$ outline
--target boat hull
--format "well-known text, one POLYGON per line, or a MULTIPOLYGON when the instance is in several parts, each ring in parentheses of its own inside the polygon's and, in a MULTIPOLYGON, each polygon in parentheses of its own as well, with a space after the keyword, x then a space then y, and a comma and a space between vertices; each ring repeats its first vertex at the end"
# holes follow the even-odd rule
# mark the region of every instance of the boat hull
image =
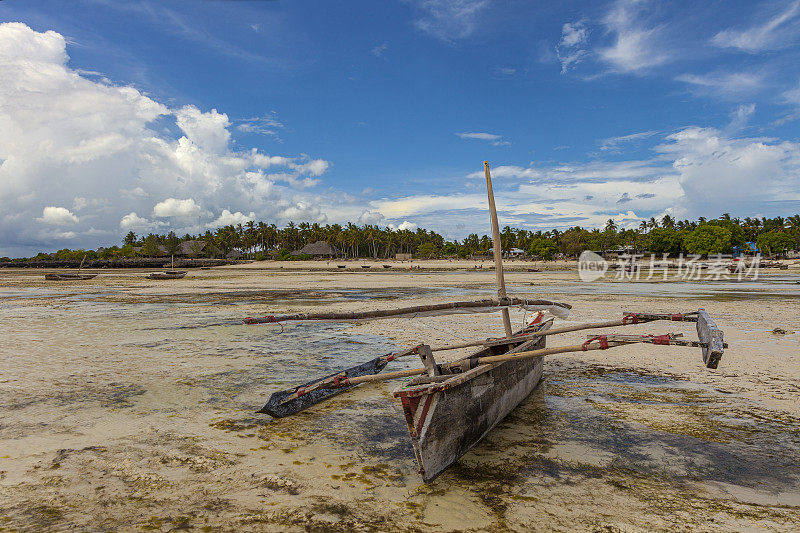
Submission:
MULTIPOLYGON (((437 383, 402 388, 394 393, 400 398, 422 478, 426 482, 430 482, 473 447, 531 393, 541 379, 543 363, 541 358, 536 357, 492 365, 482 365, 437 383)), ((546 336, 513 347, 505 353, 544 348, 546 336)), ((473 357, 492 355, 496 353, 477 353, 473 357)), ((539 326, 546 328, 550 326, 549 322, 539 326)))
POLYGON ((164 280, 175 279, 181 279, 186 275, 187 271, 178 271, 174 272, 158 272, 152 273, 147 276, 148 279, 164 280))
POLYGON ((92 279, 98 275, 94 274, 86 274, 64 273, 56 273, 52 274, 45 274, 45 280, 59 281, 85 280, 92 279))

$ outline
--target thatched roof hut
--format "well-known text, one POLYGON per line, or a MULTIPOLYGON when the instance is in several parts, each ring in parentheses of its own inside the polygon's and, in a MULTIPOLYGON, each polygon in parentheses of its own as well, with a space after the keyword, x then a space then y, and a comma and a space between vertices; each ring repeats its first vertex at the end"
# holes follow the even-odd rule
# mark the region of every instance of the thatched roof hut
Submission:
POLYGON ((336 255, 336 251, 335 248, 325 241, 319 241, 305 245, 302 249, 291 252, 291 255, 295 256, 302 255, 311 255, 315 257, 331 257, 336 255))
POLYGON ((199 255, 203 251, 206 246, 206 241, 199 239, 195 240, 190 240, 184 241, 179 244, 178 249, 176 255, 183 256, 190 256, 199 255))

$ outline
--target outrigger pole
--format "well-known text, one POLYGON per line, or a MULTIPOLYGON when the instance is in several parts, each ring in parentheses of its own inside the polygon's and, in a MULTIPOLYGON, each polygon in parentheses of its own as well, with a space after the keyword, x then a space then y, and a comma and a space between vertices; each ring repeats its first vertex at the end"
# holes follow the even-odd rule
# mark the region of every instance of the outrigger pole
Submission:
MULTIPOLYGON (((679 313, 647 313, 627 312, 622 319, 572 325, 549 329, 502 339, 487 339, 436 347, 424 347, 428 353, 478 346, 489 347, 519 343, 539 337, 584 330, 641 324, 656 321, 696 322, 699 342, 688 341, 671 336, 660 336, 646 335, 628 336, 613 334, 592 336, 593 340, 599 341, 604 336, 609 348, 634 343, 664 344, 701 347, 703 354, 703 360, 707 367, 715 369, 727 345, 723 342, 722 334, 705 311, 701 309, 693 312, 679 313)), ((380 356, 359 365, 330 374, 291 388, 273 393, 260 412, 279 417, 294 414, 361 383, 423 375, 428 369, 411 369, 377 375, 392 361, 411 355, 419 355, 423 347, 419 345, 404 350, 380 356)), ((538 351, 533 357, 576 351, 604 349, 601 342, 589 342, 578 346, 550 348, 550 352, 538 351)), ((502 361, 482 359, 474 359, 470 364, 481 364, 502 361)), ((449 363, 443 363, 440 367, 448 367, 449 363)))
MULTIPOLYGON (((501 298, 506 298, 506 293, 502 260, 502 250, 499 226, 494 197, 489 165, 488 161, 484 161, 485 175, 490 212, 493 237, 493 251, 498 288, 498 296, 501 298)), ((513 335, 509 312, 507 308, 503 308, 502 315, 506 337, 510 337, 513 335)))
POLYGON ((330 313, 303 313, 276 315, 269 315, 261 317, 248 317, 243 320, 243 324, 279 323, 287 321, 334 320, 355 320, 389 318, 407 315, 422 316, 455 313, 462 309, 474 312, 488 311, 503 307, 516 306, 529 307, 539 310, 552 309, 558 313, 558 308, 563 312, 568 313, 571 308, 569 304, 544 300, 537 300, 504 297, 502 298, 443 303, 382 310, 330 313))

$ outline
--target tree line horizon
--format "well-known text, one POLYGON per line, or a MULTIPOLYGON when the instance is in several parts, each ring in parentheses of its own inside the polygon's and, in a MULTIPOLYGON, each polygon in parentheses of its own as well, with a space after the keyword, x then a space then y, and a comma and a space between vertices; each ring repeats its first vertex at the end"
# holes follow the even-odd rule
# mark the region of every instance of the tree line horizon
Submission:
MULTIPOLYGON (((236 249, 249 259, 305 259, 290 253, 310 243, 326 241, 337 251, 336 257, 387 259, 398 253, 408 253, 420 258, 454 257, 466 258, 476 255, 488 255, 493 242, 490 236, 473 233, 461 240, 447 240, 435 231, 419 228, 414 231, 383 228, 374 225, 299 223, 290 222, 283 228, 263 222, 250 221, 244 224, 228 225, 202 234, 178 236, 172 231, 166 234, 151 233, 139 236, 131 230, 120 245, 95 250, 63 249, 53 254, 41 253, 27 260, 112 259, 134 257, 155 257, 177 253, 181 243, 187 241, 204 241, 204 246, 189 255, 200 257, 226 257, 236 249)), ((800 248, 800 214, 787 217, 733 218, 727 212, 717 219, 677 220, 669 215, 642 221, 637 228, 621 228, 610 218, 603 229, 588 229, 578 226, 563 230, 534 231, 505 226, 501 232, 502 250, 520 249, 530 256, 548 260, 560 257, 573 257, 585 250, 604 251, 627 247, 640 252, 676 255, 681 253, 702 254, 752 253, 758 250, 764 255, 779 255, 800 248)))

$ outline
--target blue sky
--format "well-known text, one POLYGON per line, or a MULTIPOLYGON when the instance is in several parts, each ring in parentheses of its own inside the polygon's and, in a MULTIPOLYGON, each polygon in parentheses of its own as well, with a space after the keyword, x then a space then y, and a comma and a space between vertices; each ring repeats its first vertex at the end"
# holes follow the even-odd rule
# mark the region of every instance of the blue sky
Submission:
POLYGON ((77 1, 73 3, 5 0, 0 7, 0 108, 0 255, 114 243, 128 230, 195 232, 245 220, 377 223, 382 226, 434 228, 452 239, 488 231, 481 163, 487 158, 493 167, 501 222, 530 230, 601 225, 610 217, 627 226, 667 212, 680 218, 790 214, 800 212, 800 1, 744 2, 545 2, 473 0, 299 1, 77 1))

